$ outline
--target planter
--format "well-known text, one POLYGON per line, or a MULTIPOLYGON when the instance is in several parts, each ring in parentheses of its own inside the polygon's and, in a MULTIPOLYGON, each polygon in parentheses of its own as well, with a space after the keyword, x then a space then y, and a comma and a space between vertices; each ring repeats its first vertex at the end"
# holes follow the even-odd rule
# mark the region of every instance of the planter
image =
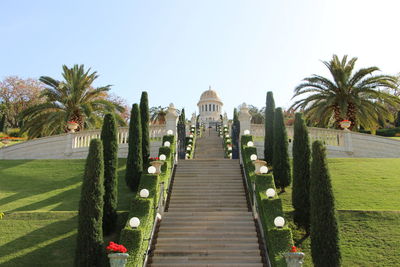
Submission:
POLYGON ((67 122, 67 127, 70 133, 74 133, 77 128, 78 128, 79 124, 75 122, 67 122))
POLYGON ((341 129, 342 127, 344 130, 348 130, 348 129, 351 125, 351 121, 347 120, 344 120, 340 122, 341 129))
POLYGON ((155 175, 156 174, 160 174, 161 172, 161 167, 164 163, 164 161, 160 161, 156 160, 158 161, 151 161, 150 163, 152 167, 153 165, 156 169, 155 175))
POLYGON ((304 253, 300 252, 289 252, 285 254, 284 255, 285 259, 288 267, 301 267, 303 264, 303 259, 305 255, 304 253))
POLYGON ((253 162, 255 166, 255 173, 257 174, 261 174, 260 169, 262 166, 266 166, 267 162, 262 160, 256 160, 253 162))
POLYGON ((107 255, 109 256, 108 257, 110 262, 110 267, 123 267, 125 266, 127 262, 127 257, 128 259, 129 255, 128 253, 111 253, 107 255))

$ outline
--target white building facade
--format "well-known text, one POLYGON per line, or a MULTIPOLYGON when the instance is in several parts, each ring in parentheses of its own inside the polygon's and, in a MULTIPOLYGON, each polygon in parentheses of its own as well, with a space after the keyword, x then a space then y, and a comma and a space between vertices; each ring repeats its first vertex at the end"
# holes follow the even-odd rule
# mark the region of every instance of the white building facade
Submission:
POLYGON ((203 92, 197 105, 199 110, 199 122, 206 123, 211 122, 215 122, 220 121, 221 117, 223 104, 216 91, 212 90, 210 85, 209 90, 203 92))

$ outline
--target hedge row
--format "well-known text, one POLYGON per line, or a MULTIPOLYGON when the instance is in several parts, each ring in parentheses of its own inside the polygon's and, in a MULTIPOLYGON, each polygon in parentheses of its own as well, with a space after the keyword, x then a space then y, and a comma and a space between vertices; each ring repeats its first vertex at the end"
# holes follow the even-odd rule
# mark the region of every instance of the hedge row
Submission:
MULTIPOLYGON (((126 266, 141 266, 148 246, 148 239, 150 236, 156 214, 157 206, 159 200, 160 190, 160 183, 164 182, 164 189, 168 186, 172 168, 174 163, 175 145, 175 139, 173 135, 163 136, 162 145, 166 140, 171 143, 170 147, 163 146, 159 148, 159 155, 163 154, 166 155, 166 160, 161 169, 161 175, 151 174, 143 174, 141 178, 137 194, 133 197, 127 222, 120 235, 120 243, 124 245, 128 250, 129 256, 128 261, 126 266), (129 219, 133 217, 138 217, 140 221, 139 227, 133 230, 129 225, 129 219), (143 189, 149 190, 149 198, 141 198, 138 193, 143 189)), ((164 199, 165 199, 167 190, 164 190, 164 199)))
POLYGON ((191 125, 190 129, 190 133, 189 137, 186 137, 185 144, 186 149, 190 144, 191 149, 190 150, 186 150, 186 158, 191 159, 189 158, 193 158, 194 154, 196 138, 196 127, 192 127, 191 125), (190 135, 194 135, 193 136, 191 139, 190 135))
POLYGON ((273 267, 280 267, 287 266, 283 254, 289 251, 293 243, 292 234, 290 228, 286 227, 280 229, 275 227, 274 220, 278 215, 284 217, 281 200, 276 193, 275 198, 268 199, 265 193, 268 188, 272 188, 276 191, 273 175, 269 173, 267 174, 256 174, 254 171, 255 169, 250 157, 253 153, 257 155, 257 149, 253 146, 248 148, 247 143, 254 140, 251 135, 242 135, 241 140, 241 150, 244 170, 248 179, 247 183, 250 187, 252 182, 255 182, 256 188, 256 198, 259 208, 259 212, 263 227, 270 260, 273 267))
MULTIPOLYGON (((400 134, 400 127, 395 127, 397 128, 392 128, 380 129, 376 130, 376 135, 388 137, 392 137, 397 136, 400 134)), ((359 131, 362 133, 371 134, 371 131, 361 130, 359 131)))
POLYGON ((223 137, 223 146, 224 150, 225 158, 231 158, 232 154, 232 138, 229 134, 229 132, 228 127, 224 125, 223 128, 219 130, 219 135, 223 137))

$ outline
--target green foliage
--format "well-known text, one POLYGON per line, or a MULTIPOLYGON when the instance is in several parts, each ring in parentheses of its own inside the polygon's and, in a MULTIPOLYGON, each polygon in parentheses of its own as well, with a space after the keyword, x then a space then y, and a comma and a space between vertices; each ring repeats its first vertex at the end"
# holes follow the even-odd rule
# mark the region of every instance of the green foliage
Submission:
POLYGON ((284 123, 282 110, 281 108, 277 108, 274 113, 274 119, 273 130, 274 128, 273 137, 274 142, 273 147, 273 168, 274 172, 275 184, 278 187, 284 192, 285 188, 290 185, 291 179, 289 158, 288 151, 288 140, 286 130, 284 123))
MULTIPOLYGON (((400 111, 398 111, 397 114, 394 124, 395 127, 400 127, 400 111)), ((1 132, 1 127, 0 130, 1 132)))
POLYGON ((86 162, 79 207, 77 243, 75 259, 75 266, 103 266, 105 258, 105 252, 102 246, 103 242, 102 222, 104 201, 104 174, 103 151, 103 147, 101 141, 98 139, 92 139, 90 143, 89 152, 86 162))
POLYGON ((105 115, 102 129, 101 134, 101 139, 103 144, 104 166, 104 186, 105 190, 104 199, 103 222, 103 231, 105 235, 108 235, 116 229, 117 221, 118 189, 118 179, 117 175, 118 161, 118 142, 117 137, 118 131, 114 116, 114 115, 110 113, 105 115))
POLYGON ((149 113, 148 96, 147 92, 143 91, 141 96, 140 103, 140 109, 142 133, 142 152, 143 166, 145 170, 149 165, 150 149, 149 123, 150 117, 149 113))
POLYGON ((388 118, 391 122, 393 116, 387 107, 396 108, 400 102, 398 97, 386 92, 382 88, 396 89, 397 78, 389 75, 372 75, 380 69, 373 67, 363 68, 353 73, 357 57, 353 58, 348 61, 346 55, 340 60, 337 55, 333 55, 332 59, 328 62, 323 62, 330 72, 332 80, 319 75, 313 75, 304 79, 302 83, 296 87, 294 97, 307 94, 306 97, 295 102, 290 108, 299 109, 303 110, 308 119, 312 121, 315 125, 325 127, 331 124, 332 117, 335 128, 340 128, 339 124, 343 119, 347 119, 351 121, 351 129, 355 126, 360 125, 368 129, 374 128, 388 118))
POLYGON ((316 267, 325 266, 329 267, 330 266, 335 267, 340 266, 341 260, 341 256, 339 242, 338 226, 336 217, 335 202, 331 184, 331 180, 326 161, 326 153, 325 149, 320 141, 314 141, 312 147, 312 158, 310 184, 310 204, 311 242, 311 249, 313 262, 316 267))
POLYGON ((143 171, 142 146, 142 133, 141 120, 139 108, 137 104, 133 104, 131 112, 131 115, 129 127, 129 135, 128 148, 127 165, 125 178, 128 186, 132 192, 136 192, 140 182, 140 178, 143 171))
POLYGON ((1 115, 0 113, 0 132, 5 132, 5 123, 6 119, 5 115, 1 115))
POLYGON ((102 115, 109 112, 115 113, 118 124, 125 125, 124 121, 119 114, 126 109, 122 106, 104 98, 105 93, 109 92, 111 85, 95 88, 93 88, 93 83, 98 77, 96 72, 90 73, 90 69, 85 71, 84 65, 74 65, 71 69, 63 64, 63 74, 64 81, 59 81, 47 76, 40 77, 40 81, 48 87, 41 92, 41 97, 45 98, 46 102, 39 103, 25 110, 21 114, 24 124, 21 130, 28 133, 29 138, 33 138, 43 136, 63 133, 66 129, 66 121, 76 121, 79 125, 77 131, 88 128, 95 128, 101 125, 102 121, 102 115))
POLYGON ((269 91, 270 92, 267 92, 266 102, 265 115, 265 127, 264 148, 264 159, 270 164, 272 163, 273 157, 273 145, 274 141, 273 136, 273 124, 274 120, 275 104, 273 96, 273 92, 269 91))
POLYGON ((296 225, 305 229, 307 233, 309 233, 310 225, 309 219, 310 215, 309 189, 310 171, 310 149, 308 131, 301 113, 296 113, 295 116, 293 143, 293 177, 292 198, 292 202, 294 210, 293 218, 296 225))

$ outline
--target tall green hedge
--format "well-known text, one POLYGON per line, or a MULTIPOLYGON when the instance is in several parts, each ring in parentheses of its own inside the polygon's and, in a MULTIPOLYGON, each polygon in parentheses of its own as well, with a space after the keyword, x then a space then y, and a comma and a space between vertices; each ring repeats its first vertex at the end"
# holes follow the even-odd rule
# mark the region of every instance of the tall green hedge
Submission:
POLYGON ((93 139, 90 143, 88 156, 86 162, 82 186, 81 193, 81 197, 79 205, 77 242, 74 266, 103 266, 106 259, 103 244, 103 237, 102 224, 104 200, 104 174, 103 151, 102 142, 98 139, 93 139))
POLYGON ((310 191, 310 215, 311 231, 310 235, 311 239, 311 250, 314 266, 319 267, 338 267, 341 263, 341 256, 339 244, 339 234, 334 201, 334 197, 331 184, 331 180, 326 161, 326 152, 323 144, 319 141, 315 141, 312 146, 312 159, 311 168, 310 191))
POLYGON ((127 162, 125 179, 127 184, 131 191, 136 192, 140 182, 140 178, 143 171, 142 146, 142 133, 141 120, 139 108, 138 104, 133 104, 131 114, 129 128, 128 151, 127 162))
POLYGON ((272 163, 273 159, 273 145, 274 141, 273 136, 273 124, 274 120, 275 104, 273 96, 273 94, 271 91, 267 92, 266 102, 265 115, 265 127, 264 148, 264 159, 270 164, 272 163))
POLYGON ((141 95, 140 104, 141 125, 142 131, 142 152, 143 166, 145 170, 149 166, 150 148, 149 126, 149 119, 150 121, 149 114, 148 95, 146 91, 143 91, 141 95))
POLYGON ((285 192, 285 187, 289 186, 291 182, 291 176, 289 159, 288 150, 288 141, 286 129, 284 123, 282 110, 281 108, 277 108, 274 113, 274 122, 273 126, 274 130, 273 134, 274 138, 273 151, 273 168, 275 183, 277 187, 281 189, 281 192, 285 192))
POLYGON ((109 235, 111 233, 116 229, 117 221, 118 188, 117 167, 118 169, 118 139, 117 137, 118 131, 114 115, 112 114, 106 114, 104 118, 101 134, 101 138, 103 145, 104 167, 104 186, 105 190, 104 197, 103 222, 103 231, 105 235, 109 235))
POLYGON ((293 143, 293 175, 292 198, 292 203, 294 210, 294 215, 293 217, 295 224, 304 229, 309 233, 310 227, 310 220, 309 222, 310 212, 309 187, 310 173, 310 148, 308 132, 305 122, 301 113, 296 113, 295 116, 293 143))

